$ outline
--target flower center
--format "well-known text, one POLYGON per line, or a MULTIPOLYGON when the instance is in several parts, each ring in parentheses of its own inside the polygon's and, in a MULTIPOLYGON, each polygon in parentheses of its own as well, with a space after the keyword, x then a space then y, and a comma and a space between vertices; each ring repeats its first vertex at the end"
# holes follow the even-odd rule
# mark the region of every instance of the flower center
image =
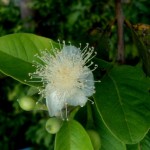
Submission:
POLYGON ((79 76, 79 70, 80 70, 78 65, 76 66, 72 66, 74 65, 70 63, 72 62, 64 62, 64 64, 60 64, 62 65, 56 67, 55 65, 55 69, 57 70, 54 71, 52 77, 53 75, 52 80, 53 86, 60 91, 63 91, 61 90, 68 92, 73 88, 77 86, 78 83, 77 80, 79 76))
POLYGON ((74 76, 71 76, 70 71, 70 69, 63 67, 62 66, 61 70, 59 70, 58 74, 56 74, 57 81, 54 83, 58 84, 59 87, 57 88, 61 88, 66 90, 67 89, 72 88, 73 84, 74 86, 75 81, 74 76))

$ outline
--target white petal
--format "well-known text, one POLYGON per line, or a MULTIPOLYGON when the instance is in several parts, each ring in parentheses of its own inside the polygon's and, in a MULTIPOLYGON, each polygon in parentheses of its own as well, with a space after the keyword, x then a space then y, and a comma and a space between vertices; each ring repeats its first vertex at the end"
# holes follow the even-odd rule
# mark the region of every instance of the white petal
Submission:
POLYGON ((87 101, 87 98, 84 94, 80 89, 76 89, 76 92, 72 93, 74 94, 72 95, 68 98, 67 98, 66 102, 70 105, 75 106, 81 105, 79 106, 84 106, 87 101))
POLYGON ((49 114, 51 117, 54 116, 58 116, 59 115, 61 111, 64 106, 64 101, 60 99, 60 97, 58 95, 57 91, 55 91, 47 95, 46 96, 46 104, 48 108, 49 114))
POLYGON ((64 46, 62 50, 62 52, 66 55, 70 56, 71 57, 74 55, 81 55, 81 53, 80 49, 74 46, 70 46, 72 45, 68 46, 64 46))
POLYGON ((94 79, 92 71, 88 68, 86 66, 84 69, 84 73, 83 73, 81 78, 82 78, 85 85, 85 89, 84 87, 82 90, 87 97, 92 96, 94 92, 94 88, 93 90, 94 84, 94 79), (89 72, 87 75, 86 72, 89 72), (85 81, 87 82, 84 82, 85 81))

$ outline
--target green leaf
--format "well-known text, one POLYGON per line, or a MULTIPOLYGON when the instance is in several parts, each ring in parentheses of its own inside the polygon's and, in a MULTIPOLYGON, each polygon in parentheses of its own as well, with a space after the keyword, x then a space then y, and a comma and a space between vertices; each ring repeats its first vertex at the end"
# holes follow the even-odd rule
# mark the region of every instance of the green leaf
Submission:
POLYGON ((113 66, 112 64, 102 59, 94 58, 94 62, 97 63, 99 68, 107 71, 111 69, 113 66))
POLYGON ((47 38, 42 37, 32 34, 20 33, 16 33, 18 34, 11 34, 6 36, 0 37, 0 71, 5 74, 23 83, 36 86, 37 84, 29 82, 25 82, 25 80, 30 80, 28 74, 29 73, 34 72, 35 68, 33 67, 32 66, 33 59, 35 59, 34 55, 37 54, 41 55, 40 54, 40 51, 43 50, 47 49, 50 50, 52 46, 51 47, 51 43, 55 46, 57 46, 58 45, 51 40, 47 38))
POLYGON ((96 109, 94 109, 95 111, 95 115, 94 113, 95 119, 94 119, 96 127, 96 128, 100 135, 101 139, 102 146, 100 150, 126 150, 126 148, 125 144, 112 135, 111 133, 104 124, 100 117, 99 116, 98 111, 97 113, 96 109))
POLYGON ((99 113, 104 121, 106 126, 107 126, 112 133, 122 141, 125 143, 129 144, 133 144, 139 142, 144 136, 147 132, 150 126, 150 94, 148 90, 149 90, 150 86, 150 79, 145 77, 141 69, 135 67, 129 66, 118 66, 120 67, 115 67, 111 70, 104 77, 101 81, 101 83, 97 83, 96 86, 95 102, 99 113))
POLYGON ((7 77, 6 76, 6 75, 1 72, 0 73, 0 79, 7 77))
POLYGON ((150 132, 149 132, 140 143, 141 150, 150 150, 150 132))
POLYGON ((127 150, 141 150, 139 143, 137 144, 127 145, 126 148, 127 146, 127 150))
POLYGON ((67 121, 63 123, 63 125, 60 130, 56 135, 55 144, 55 150, 93 150, 93 149, 90 139, 88 135, 84 129, 78 122, 74 120, 70 120, 70 121, 67 122, 67 121))

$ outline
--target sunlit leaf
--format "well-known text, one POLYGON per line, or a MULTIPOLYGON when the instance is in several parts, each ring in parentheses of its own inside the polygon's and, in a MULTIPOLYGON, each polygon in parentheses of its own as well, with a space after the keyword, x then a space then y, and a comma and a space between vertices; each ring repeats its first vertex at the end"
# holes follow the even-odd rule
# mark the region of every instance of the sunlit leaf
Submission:
POLYGON ((64 123, 60 130, 56 135, 55 144, 55 150, 93 150, 92 144, 88 135, 84 129, 78 122, 74 120, 69 120, 71 121, 65 122, 64 123))
POLYGON ((145 77, 145 76, 141 70, 141 69, 135 67, 129 66, 120 66, 116 67, 115 67, 106 75, 104 77, 101 81, 101 83, 96 84, 96 89, 95 100, 99 114, 101 115, 106 125, 112 133, 122 141, 125 143, 129 143, 131 144, 139 142, 145 135, 147 132, 150 126, 150 95, 149 91, 150 85, 150 79, 145 77))
POLYGON ((51 43, 53 43, 53 45, 58 45, 51 40, 47 38, 42 37, 32 34, 19 33, 17 34, 11 34, 6 36, 0 37, 0 71, 5 74, 23 83, 31 85, 36 85, 35 83, 27 82, 25 82, 25 80, 29 80, 28 72, 29 73, 33 72, 35 68, 33 66, 32 68, 33 59, 35 59, 34 55, 37 54, 41 55, 40 54, 40 51, 43 50, 47 49, 50 50, 52 46, 51 47, 51 43))
POLYGON ((140 24, 142 23, 133 25, 133 28, 138 31, 143 31, 150 30, 150 25, 144 24, 140 24))

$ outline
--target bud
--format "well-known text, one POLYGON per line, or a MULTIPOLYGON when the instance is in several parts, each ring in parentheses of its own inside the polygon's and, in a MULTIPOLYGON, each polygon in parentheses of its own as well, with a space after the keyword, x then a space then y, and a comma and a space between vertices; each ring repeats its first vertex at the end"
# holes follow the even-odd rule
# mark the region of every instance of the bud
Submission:
POLYGON ((47 132, 49 132, 51 134, 56 134, 58 132, 62 125, 62 120, 61 120, 57 118, 51 118, 47 120, 46 124, 45 128, 46 127, 47 132))
POLYGON ((18 101, 21 108, 26 111, 30 111, 34 109, 36 104, 36 102, 31 98, 33 97, 25 96, 21 98, 18 100, 18 101))
POLYGON ((87 132, 89 136, 94 149, 95 150, 99 150, 101 147, 101 140, 99 134, 94 130, 90 129, 88 130, 87 131, 87 132))

